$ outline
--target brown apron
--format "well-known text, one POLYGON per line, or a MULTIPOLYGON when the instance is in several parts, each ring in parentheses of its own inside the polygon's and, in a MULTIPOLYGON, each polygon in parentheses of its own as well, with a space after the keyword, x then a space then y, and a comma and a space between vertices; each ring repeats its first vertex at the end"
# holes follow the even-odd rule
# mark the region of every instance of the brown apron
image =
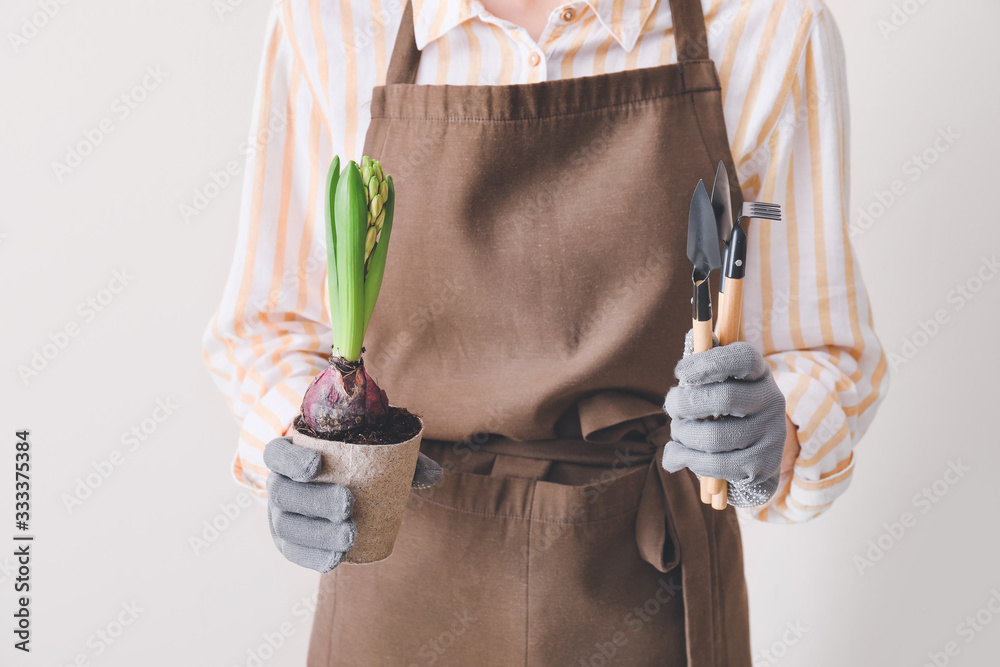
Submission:
POLYGON ((415 85, 420 53, 414 42, 412 7, 407 2, 384 86, 375 86, 364 153, 380 160, 396 185, 396 218, 382 292, 366 337, 366 364, 392 401, 424 416, 424 451, 447 469, 437 487, 413 493, 393 555, 379 564, 341 566, 322 578, 308 662, 313 667, 447 665, 463 667, 645 665, 736 666, 750 664, 747 602, 738 525, 732 507, 721 513, 701 505, 692 473, 667 474, 658 463, 670 429, 661 407, 690 322, 691 266, 685 255, 688 205, 698 178, 711 179, 720 158, 734 176, 716 70, 708 52, 700 0, 670 0, 679 64, 528 84, 485 86, 415 85))

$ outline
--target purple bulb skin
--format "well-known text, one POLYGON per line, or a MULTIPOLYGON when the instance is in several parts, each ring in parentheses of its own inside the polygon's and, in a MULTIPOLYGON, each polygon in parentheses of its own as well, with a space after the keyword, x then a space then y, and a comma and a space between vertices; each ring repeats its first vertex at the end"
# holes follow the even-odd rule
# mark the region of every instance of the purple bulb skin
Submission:
POLYGON ((355 363, 346 373, 332 359, 330 365, 314 379, 306 391, 301 408, 302 424, 317 433, 332 433, 364 425, 376 427, 385 423, 389 412, 389 404, 385 393, 367 373, 362 362, 355 363))

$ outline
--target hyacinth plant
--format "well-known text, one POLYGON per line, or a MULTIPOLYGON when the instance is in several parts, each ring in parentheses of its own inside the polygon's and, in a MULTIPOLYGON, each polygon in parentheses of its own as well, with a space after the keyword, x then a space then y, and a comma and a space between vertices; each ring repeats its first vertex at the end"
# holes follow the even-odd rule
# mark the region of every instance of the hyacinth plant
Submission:
POLYGON ((366 372, 362 358, 364 337, 382 284, 393 217, 394 193, 392 178, 384 172, 380 163, 364 155, 360 166, 351 160, 341 173, 339 157, 335 156, 330 166, 327 181, 326 222, 327 274, 333 342, 329 366, 313 380, 305 394, 301 409, 301 423, 318 434, 334 433, 361 426, 377 428, 385 424, 389 416, 389 404, 385 393, 366 372))

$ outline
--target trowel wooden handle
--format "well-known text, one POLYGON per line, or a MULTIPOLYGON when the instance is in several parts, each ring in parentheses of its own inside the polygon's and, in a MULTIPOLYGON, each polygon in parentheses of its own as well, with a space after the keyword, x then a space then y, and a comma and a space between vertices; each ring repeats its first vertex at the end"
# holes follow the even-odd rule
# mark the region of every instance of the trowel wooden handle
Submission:
MULTIPOLYGON (((720 345, 727 345, 739 339, 743 288, 743 279, 726 278, 726 284, 725 297, 721 300, 716 331, 720 345)), ((726 508, 728 500, 727 481, 710 479, 706 482, 704 477, 702 483, 702 499, 705 504, 711 504, 713 508, 721 510, 726 508), (706 494, 710 496, 710 501, 705 501, 706 494)))
MULTIPOLYGON (((692 325, 693 329, 693 353, 703 352, 712 349, 713 343, 712 321, 694 321, 692 325)), ((725 492, 725 481, 702 477, 700 481, 700 491, 702 500, 706 505, 714 501, 715 496, 725 492)))
POLYGON ((713 495, 709 487, 710 478, 704 477, 700 477, 700 495, 702 503, 708 505, 712 503, 713 495))
POLYGON ((712 349, 713 345, 713 336, 712 323, 710 320, 704 321, 693 320, 692 324, 693 334, 693 353, 703 352, 712 349))

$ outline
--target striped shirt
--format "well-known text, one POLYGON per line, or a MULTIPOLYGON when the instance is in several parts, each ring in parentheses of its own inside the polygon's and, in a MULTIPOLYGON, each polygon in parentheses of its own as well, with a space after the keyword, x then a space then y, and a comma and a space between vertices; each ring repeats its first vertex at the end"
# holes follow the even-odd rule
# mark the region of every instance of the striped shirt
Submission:
MULTIPOLYGON (((787 400, 787 414, 797 428, 802 450, 790 483, 753 516, 764 521, 798 522, 820 515, 848 487, 854 467, 853 448, 867 428, 888 386, 887 362, 873 328, 868 299, 848 233, 848 123, 844 57, 839 34, 827 8, 818 0, 702 0, 711 55, 720 74, 728 134, 744 198, 784 204, 784 223, 752 223, 745 289, 744 336, 764 353, 787 400)), ((332 341, 325 291, 324 183, 326 168, 335 154, 359 162, 367 128, 372 87, 383 83, 404 6, 398 0, 278 0, 270 12, 252 119, 251 138, 235 253, 222 300, 204 335, 204 360, 241 428, 232 471, 237 481, 264 497, 267 472, 261 454, 269 439, 286 433, 313 376, 324 370, 332 341)), ((667 0, 573 0, 554 10, 538 43, 523 29, 486 11, 479 0, 414 0, 414 34, 421 53, 417 84, 518 84, 676 63, 670 7, 667 0)))

